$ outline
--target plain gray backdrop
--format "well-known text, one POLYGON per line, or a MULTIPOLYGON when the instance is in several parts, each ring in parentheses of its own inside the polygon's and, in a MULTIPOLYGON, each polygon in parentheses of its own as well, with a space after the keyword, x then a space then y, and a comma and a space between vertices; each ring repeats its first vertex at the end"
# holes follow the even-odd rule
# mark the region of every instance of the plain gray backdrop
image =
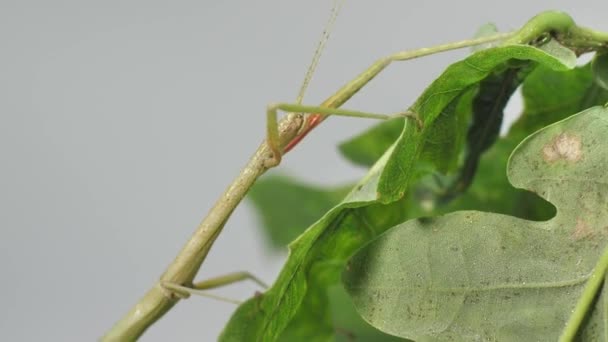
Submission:
MULTIPOLYGON (((266 103, 294 100, 331 6, 331 0, 135 1, 48 1, 0 0, 0 157, 0 271, 0 337, 7 341, 88 341, 101 337, 153 284, 264 137, 266 103)), ((315 105, 379 57, 398 51, 469 38, 481 23, 492 21, 505 31, 517 28, 533 15, 545 9, 563 9, 584 25, 608 32, 608 1, 428 1, 348 0, 341 14, 305 100, 315 105)), ((233 215, 199 274, 200 279, 236 270, 249 270, 272 283, 286 254, 267 251, 251 206, 245 202, 233 215)), ((336 152, 335 144, 373 124, 366 120, 331 118, 287 156, 279 169, 315 183, 330 184, 359 178, 365 171, 349 165, 336 152)), ((468 53, 464 50, 393 65, 344 107, 390 114, 405 109, 445 66, 468 53)), ((214 341, 235 306, 203 298, 192 298, 177 305, 144 335, 143 341, 214 341)), ((257 288, 249 283, 220 290, 223 295, 241 299, 251 296, 257 288)), ((509 112, 517 113, 516 101, 509 112)))

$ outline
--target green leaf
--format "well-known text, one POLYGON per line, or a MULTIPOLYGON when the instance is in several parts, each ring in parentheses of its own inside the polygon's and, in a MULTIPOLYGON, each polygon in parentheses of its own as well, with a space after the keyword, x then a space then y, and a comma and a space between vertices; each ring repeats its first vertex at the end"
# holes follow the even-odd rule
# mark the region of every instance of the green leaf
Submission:
MULTIPOLYGON (((608 209, 606 205, 608 189, 608 147, 603 143, 608 127, 608 108, 594 107, 581 113, 547 127, 524 140, 512 154, 507 170, 512 184, 539 194, 557 207, 557 216, 546 222, 528 221, 508 216, 474 211, 462 211, 435 218, 412 220, 396 226, 357 253, 344 274, 344 282, 363 318, 382 331, 414 340, 491 340, 506 341, 557 340, 578 301, 594 298, 581 298, 584 287, 608 242, 608 209)), ((588 340, 608 340, 605 330, 594 329, 596 335, 588 340)), ((606 309, 602 304, 595 301, 596 309, 603 315, 606 309)))
MULTIPOLYGON (((556 116, 564 118, 577 112, 579 108, 587 108, 596 104, 602 104, 608 97, 608 93, 596 85, 593 81, 593 73, 588 65, 568 71, 555 71, 542 67, 537 68, 526 80, 522 89, 524 101, 525 112, 511 128, 509 134, 521 131, 537 130, 545 126, 548 116, 556 116)), ((526 135, 525 132, 517 135, 526 135)))
MULTIPOLYGON (((266 293, 247 302, 237 309, 221 336, 221 340, 233 340, 238 337, 247 336, 248 340, 257 341, 276 340, 303 308, 314 307, 318 309, 326 307, 327 299, 311 289, 325 289, 337 283, 342 268, 349 257, 364 244, 390 227, 404 220, 409 215, 406 205, 411 198, 404 196, 410 183, 429 173, 435 167, 450 165, 460 155, 460 151, 454 151, 453 142, 448 140, 436 143, 427 139, 438 136, 435 127, 446 128, 450 126, 435 126, 436 119, 442 114, 449 122, 459 101, 479 82, 506 63, 514 59, 523 61, 530 60, 554 69, 565 70, 569 65, 540 49, 523 45, 509 45, 480 51, 462 61, 451 65, 422 95, 412 108, 424 123, 424 129, 419 129, 417 125, 407 121, 400 137, 371 168, 368 173, 342 202, 325 214, 290 245, 290 254, 284 267, 274 284, 266 293), (453 150, 452 160, 436 159, 431 156, 444 156, 443 150, 453 150), (251 310, 257 307, 257 312, 251 310)), ((442 136, 464 134, 464 132, 443 132, 442 136)), ((322 311, 314 315, 324 320, 326 316, 322 311)), ((319 322, 320 326, 328 326, 326 322, 319 322)), ((456 131, 460 125, 453 125, 456 131)))
POLYGON ((340 152, 349 160, 355 164, 369 167, 373 165, 395 141, 400 135, 403 130, 404 122, 402 119, 392 119, 380 123, 372 127, 372 128, 356 137, 341 143, 339 147, 340 152))
MULTIPOLYGON (((485 49, 493 56, 501 59, 491 62, 492 66, 478 65, 485 57, 484 51, 479 52, 460 62, 450 66, 438 80, 430 86, 411 109, 415 112, 423 112, 427 111, 432 125, 427 131, 428 135, 424 137, 425 151, 423 158, 434 164, 442 172, 455 170, 458 160, 458 156, 467 135, 461 128, 469 126, 471 111, 470 105, 474 106, 474 122, 468 135, 469 153, 467 169, 474 171, 479 154, 496 139, 502 120, 502 113, 508 99, 528 72, 536 66, 535 58, 519 58, 516 51, 506 52, 512 54, 512 58, 498 57, 495 49, 485 49), (428 100, 436 100, 435 106, 427 107, 428 100), (434 91, 434 86, 447 92, 441 93, 434 91), (474 105, 470 101, 474 95, 474 105), (481 134, 482 140, 477 140, 481 134)), ((339 149, 345 157, 356 164, 368 166, 374 163, 399 136, 398 133, 403 124, 396 120, 379 124, 366 132, 341 144, 339 149)), ((562 70, 572 68, 576 63, 576 57, 573 52, 554 41, 550 40, 540 48, 556 58, 550 68, 562 70)), ((516 49, 523 46, 510 46, 516 49)))
POLYGON ((304 300, 301 308, 280 336, 279 340, 287 342, 294 341, 352 341, 353 339, 361 341, 395 342, 405 340, 384 333, 376 329, 364 321, 358 314, 350 298, 342 286, 332 286, 328 288, 316 287, 310 287, 306 296, 314 300, 304 300))
POLYGON ((326 212, 342 200, 351 189, 353 185, 334 187, 328 189, 303 183, 289 177, 280 175, 270 175, 259 180, 250 191, 248 196, 261 218, 262 227, 273 246, 279 248, 284 248, 307 228, 326 212))
POLYGON ((603 88, 608 90, 608 52, 601 53, 597 52, 592 61, 592 69, 594 73, 597 84, 603 88))
POLYGON ((350 342, 354 341, 394 342, 399 341, 407 341, 401 338, 386 334, 381 332, 364 321, 356 311, 354 305, 344 288, 340 284, 330 287, 328 293, 330 308, 335 325, 339 331, 336 334, 336 339, 340 341, 350 342))
MULTIPOLYGON (((342 199, 353 186, 349 186, 325 188, 305 184, 294 179, 283 175, 272 175, 259 180, 248 195, 261 217, 264 230, 275 247, 284 247, 304 231, 310 224, 342 199)), ((304 301, 297 314, 283 332, 280 338, 284 341, 348 339, 351 335, 363 340, 386 341, 393 341, 402 340, 383 333, 365 323, 356 312, 348 296, 341 286, 333 286, 327 294, 325 288, 310 288, 308 295, 317 300, 304 301), (317 307, 328 303, 332 311, 317 307), (324 319, 319 319, 319 314, 325 314, 324 319)))
POLYGON ((555 40, 553 39, 547 39, 539 48, 558 59, 563 63, 570 69, 576 66, 577 60, 576 54, 570 49, 564 46, 555 40))
POLYGON ((468 131, 467 138, 467 147, 465 154, 464 163, 459 172, 459 176, 452 186, 446 197, 453 198, 469 187, 475 175, 481 154, 494 144, 499 135, 500 130, 504 114, 504 109, 508 101, 517 88, 521 83, 529 71, 530 67, 525 67, 523 70, 518 68, 510 68, 502 72, 493 74, 485 78, 480 84, 478 92, 475 97, 472 105, 473 113, 472 124, 468 131))
POLYGON ((508 157, 516 146, 526 137, 541 128, 592 106, 604 104, 608 101, 608 91, 601 89, 595 84, 590 65, 566 71, 556 71, 540 66, 530 73, 523 84, 524 111, 505 137, 500 138, 481 158, 477 173, 473 184, 464 194, 443 207, 436 206, 434 214, 450 212, 456 210, 471 209, 501 213, 534 220, 547 219, 554 215, 554 207, 531 192, 511 187, 505 173, 508 157))
MULTIPOLYGON (((459 174, 449 187, 441 201, 448 201, 458 196, 469 187, 476 173, 480 159, 483 153, 494 144, 499 135, 504 113, 504 109, 512 95, 530 72, 537 65, 528 61, 511 60, 506 65, 504 70, 500 70, 490 75, 480 82, 472 104, 472 123, 468 130, 466 138, 466 147, 463 164, 459 170, 459 174)), ((544 51, 548 51, 555 56, 559 56, 562 61, 570 67, 576 65, 576 58, 573 52, 553 40, 549 39, 541 47, 544 51)), ((459 140, 454 136, 454 144, 460 144, 459 140)))
MULTIPOLYGON (((453 64, 436 80, 431 84, 412 106, 410 110, 420 115, 425 127, 431 127, 439 115, 451 115, 450 111, 444 114, 444 110, 457 107, 450 105, 463 94, 483 80, 497 68, 502 68, 504 64, 514 60, 538 62, 554 70, 566 70, 573 67, 572 59, 575 53, 564 54, 563 50, 556 49, 560 56, 554 56, 542 50, 530 46, 520 45, 508 45, 500 47, 482 50, 473 54, 464 60, 453 64)), ((412 170, 427 141, 426 137, 433 136, 433 129, 418 131, 415 125, 407 124, 395 145, 394 153, 387 162, 379 180, 378 188, 379 200, 384 203, 395 201, 403 196, 413 174, 412 170)), ((440 146, 435 145, 428 148, 433 152, 443 156, 442 150, 452 150, 453 146, 449 144, 441 144, 440 146)), ((446 162, 445 158, 438 160, 427 160, 426 162, 443 166, 446 162)), ((451 159, 457 159, 459 153, 453 153, 451 159)))

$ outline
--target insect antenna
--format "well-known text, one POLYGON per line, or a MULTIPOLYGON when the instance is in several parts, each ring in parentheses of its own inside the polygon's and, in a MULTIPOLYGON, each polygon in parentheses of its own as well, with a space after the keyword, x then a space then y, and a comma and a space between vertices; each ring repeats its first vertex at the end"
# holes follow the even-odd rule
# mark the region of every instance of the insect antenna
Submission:
POLYGON ((323 51, 326 44, 329 39, 332 30, 337 17, 339 13, 345 2, 345 0, 334 0, 332 8, 330 12, 330 16, 325 26, 321 37, 314 52, 313 57, 310 64, 307 69, 305 76, 299 91, 296 101, 298 104, 302 103, 303 98, 306 91, 309 85, 315 70, 318 64, 323 51))

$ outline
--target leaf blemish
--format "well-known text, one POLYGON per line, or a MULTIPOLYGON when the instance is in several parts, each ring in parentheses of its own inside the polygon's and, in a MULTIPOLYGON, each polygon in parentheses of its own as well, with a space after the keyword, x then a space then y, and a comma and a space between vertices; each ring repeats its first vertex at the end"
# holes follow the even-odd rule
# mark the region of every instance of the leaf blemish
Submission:
POLYGON ((583 239, 592 236, 594 232, 585 221, 578 217, 576 225, 571 235, 572 239, 577 240, 583 239))
POLYGON ((571 162, 576 162, 580 160, 582 155, 581 147, 582 147, 581 139, 579 137, 565 133, 561 133, 554 138, 550 143, 544 146, 542 150, 543 158, 545 161, 550 163, 562 159, 571 162))

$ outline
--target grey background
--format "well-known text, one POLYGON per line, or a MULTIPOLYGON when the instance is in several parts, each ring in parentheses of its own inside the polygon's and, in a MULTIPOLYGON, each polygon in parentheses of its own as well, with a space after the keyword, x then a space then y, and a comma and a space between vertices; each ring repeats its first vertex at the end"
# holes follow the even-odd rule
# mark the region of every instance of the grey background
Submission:
MULTIPOLYGON (((151 286, 264 136, 264 108, 269 101, 293 101, 329 11, 330 0, 148 1, 0 1, 0 154, 2 161, 0 172, 0 334, 3 340, 20 341, 48 340, 79 341, 98 339, 151 286)), ((608 31, 606 1, 535 1, 515 2, 467 1, 349 1, 345 6, 308 92, 306 103, 316 104, 379 57, 392 52, 468 38, 483 22, 494 21, 502 29, 515 29, 540 10, 558 8, 569 12, 583 25, 608 31)), ((271 283, 280 267, 285 254, 266 252, 251 208, 247 202, 236 210, 199 275, 201 279, 230 271, 250 270, 271 283)), ((364 172, 345 163, 336 152, 336 143, 374 123, 364 120, 331 118, 285 159, 280 169, 316 183, 329 184, 357 178, 364 172)), ((459 51, 392 66, 348 104, 348 108, 390 113, 404 109, 445 66, 467 52, 459 51)), ((193 298, 178 305, 144 335, 143 341, 214 340, 235 306, 202 298, 193 298)), ((249 283, 219 290, 225 296, 248 298, 257 288, 249 283)), ((516 102, 510 112, 518 111, 516 102)))

